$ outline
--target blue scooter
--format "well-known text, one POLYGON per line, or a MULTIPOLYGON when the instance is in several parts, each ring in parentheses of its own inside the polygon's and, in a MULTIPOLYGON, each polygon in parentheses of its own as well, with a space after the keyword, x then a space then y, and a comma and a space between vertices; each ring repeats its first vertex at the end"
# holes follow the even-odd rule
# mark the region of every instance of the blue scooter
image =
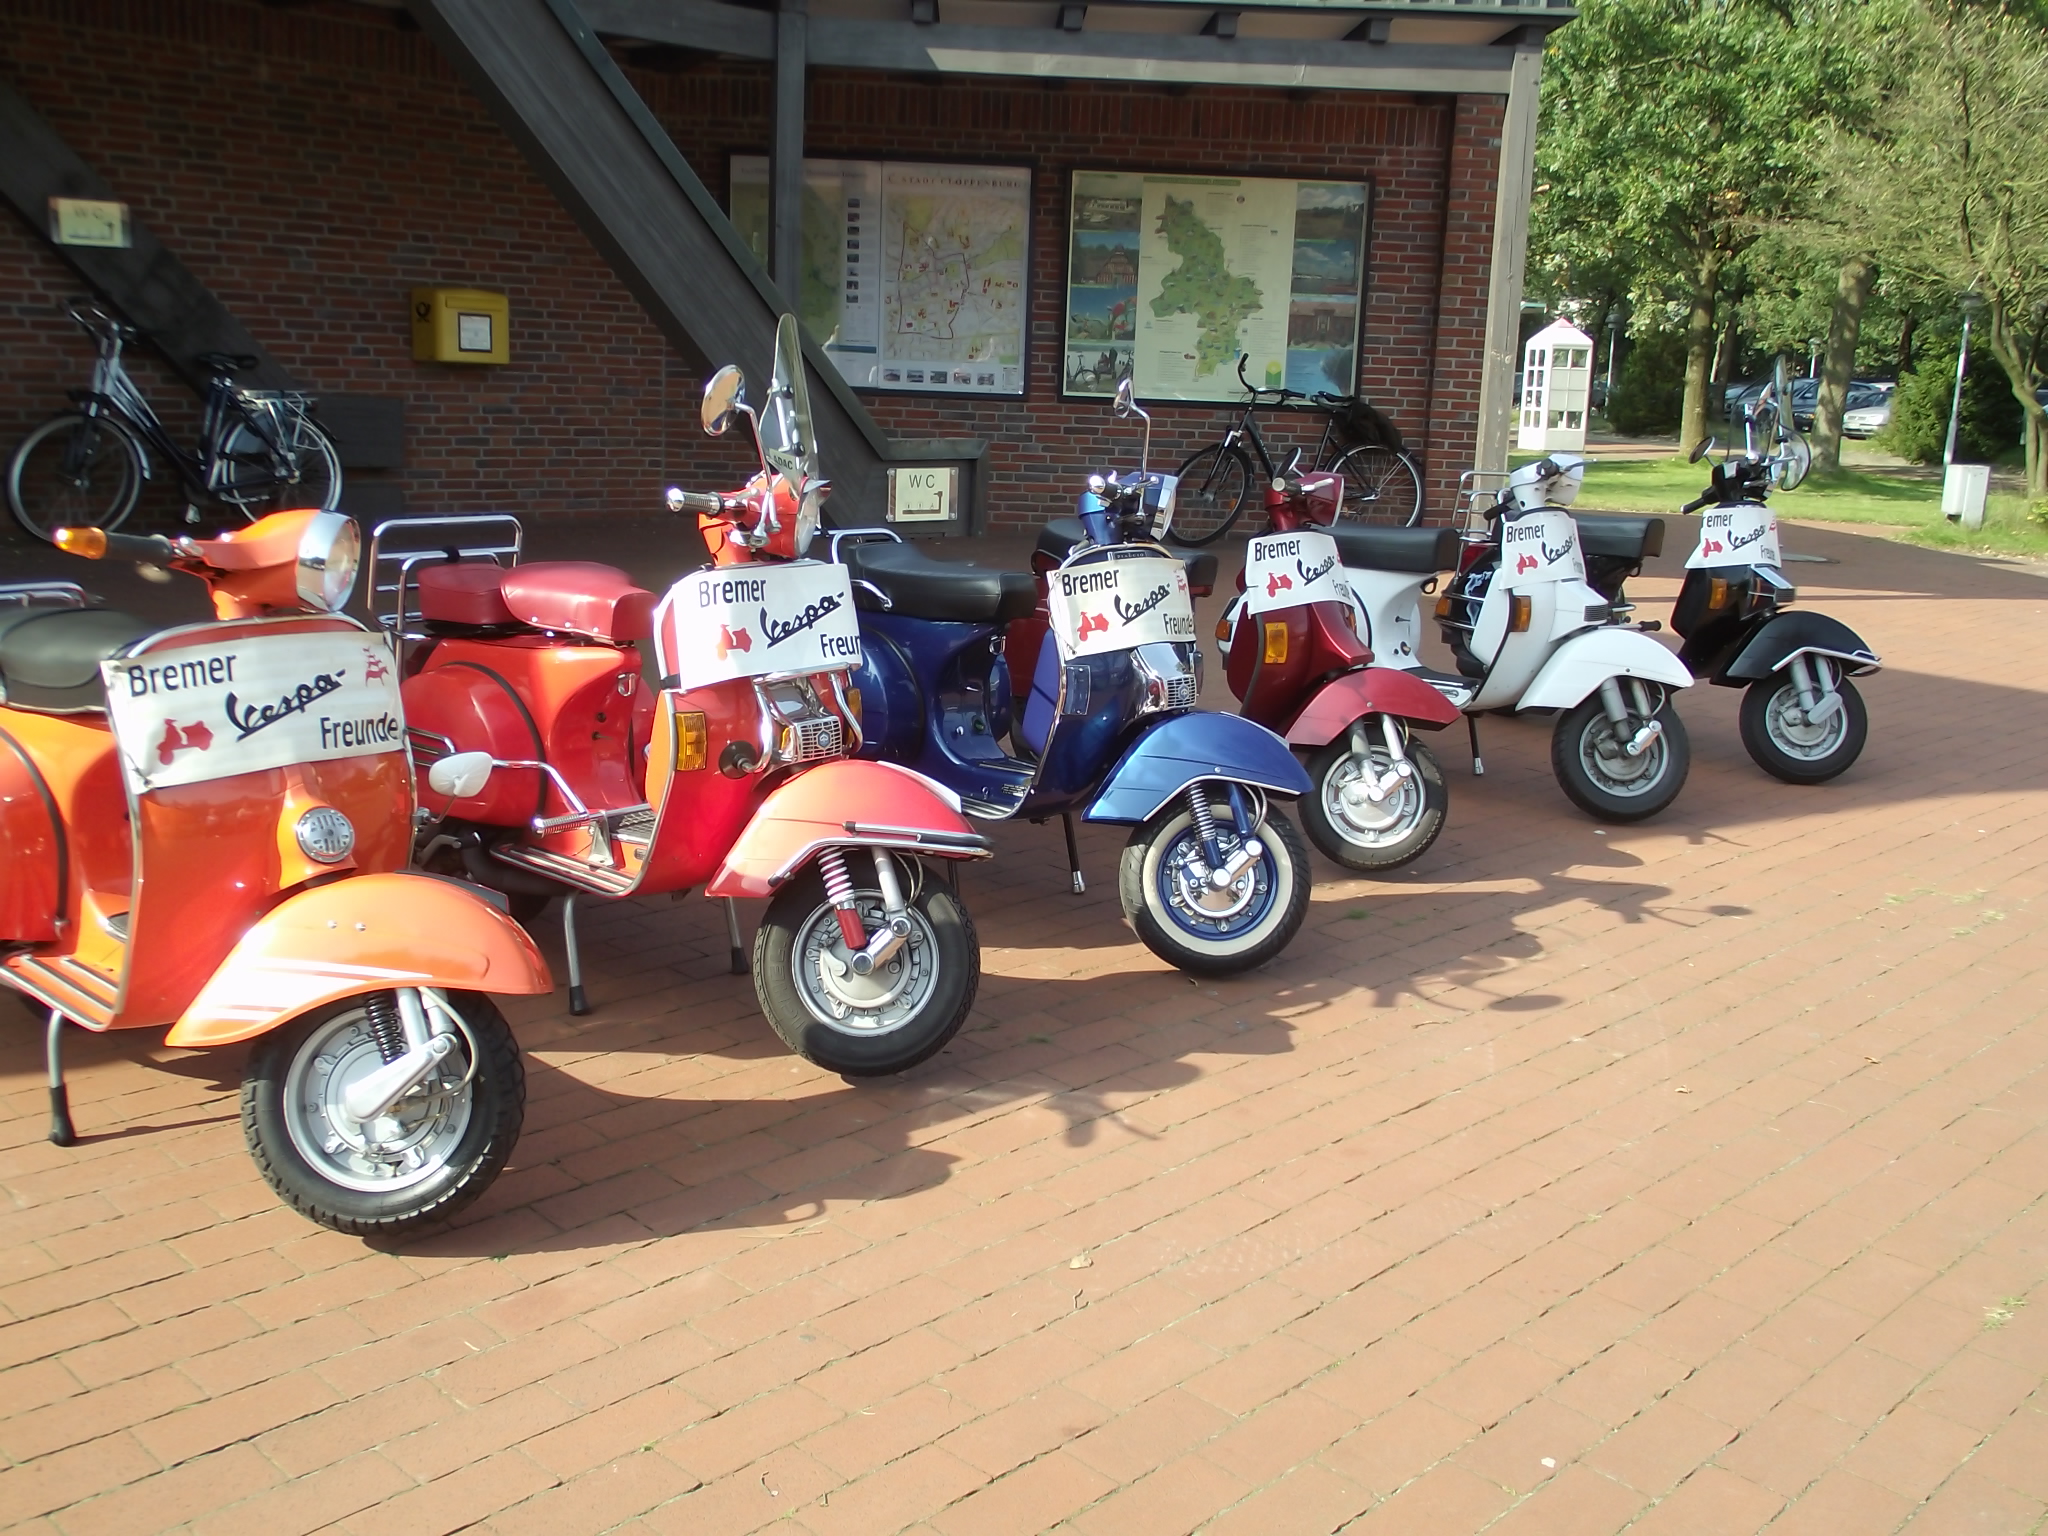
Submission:
MULTIPOLYGON (((860 615, 864 660, 856 675, 865 736, 859 755, 905 764, 957 792, 968 815, 991 820, 1062 817, 1074 892, 1083 891, 1072 817, 1134 828, 1120 862, 1119 894, 1124 913, 1147 948, 1184 972, 1218 976, 1252 969, 1284 950, 1304 920, 1312 877, 1304 839, 1271 801, 1310 793, 1311 782, 1281 737, 1245 718, 1197 709, 1201 661, 1191 601, 1190 562, 1214 585, 1213 556, 1178 557, 1159 545, 1172 520, 1176 480, 1142 467, 1135 477, 1091 475, 1076 524, 1058 520, 1040 537, 1037 574, 935 559, 882 529, 835 533, 830 557, 848 566, 860 615), (1015 653, 1033 680, 1019 716, 1006 652, 1015 653)), ((1142 417, 1125 382, 1116 399, 1117 415, 1142 417)))

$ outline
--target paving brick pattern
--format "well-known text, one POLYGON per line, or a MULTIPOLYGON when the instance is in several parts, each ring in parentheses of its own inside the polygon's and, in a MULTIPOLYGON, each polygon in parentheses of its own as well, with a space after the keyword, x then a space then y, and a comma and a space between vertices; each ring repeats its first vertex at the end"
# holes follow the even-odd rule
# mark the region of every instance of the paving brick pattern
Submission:
MULTIPOLYGON (((2028 662, 2048 604, 2040 574, 1803 527, 1788 542, 1839 562, 1794 568, 1806 602, 1848 618, 1893 664, 1867 687, 1875 731, 1864 764, 1835 786, 1800 791, 1764 778, 1740 751, 1733 693, 1700 689, 1682 701, 1697 760, 1680 804, 1647 828, 1596 827, 1557 794, 1540 723, 1490 723, 1483 782, 1454 765, 1451 825, 1420 870, 1376 885, 1321 870, 1308 927, 1288 955, 1255 977, 1198 985, 1157 965, 1116 920, 1112 833, 1084 836, 1091 893, 1066 896, 1053 828, 1010 827, 965 888, 986 944, 981 1002, 956 1045, 906 1079, 848 1085, 782 1053, 724 962, 717 912, 699 901, 617 905, 588 924, 594 1014, 572 1022, 557 999, 519 1001, 532 1098, 515 1166, 464 1225, 388 1252, 315 1229, 275 1202, 241 1148, 234 1056, 177 1053, 138 1036, 83 1040, 74 1055, 82 1147, 48 1147, 32 1029, 17 1019, 0 1049, 0 1521, 33 1532, 602 1532, 1230 1533, 2034 1532, 2048 1512, 2048 1123, 2042 1002, 2048 709, 2028 662)), ((1638 586, 1651 613, 1676 589, 1669 560, 1638 586)))

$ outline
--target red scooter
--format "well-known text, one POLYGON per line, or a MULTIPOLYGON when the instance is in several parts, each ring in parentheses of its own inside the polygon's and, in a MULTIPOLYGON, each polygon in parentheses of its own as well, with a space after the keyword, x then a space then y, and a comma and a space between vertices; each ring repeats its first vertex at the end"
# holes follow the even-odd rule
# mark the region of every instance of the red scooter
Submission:
POLYGON ((716 565, 682 577, 659 602, 616 569, 579 562, 519 563, 516 525, 508 517, 390 522, 377 529, 371 568, 396 567, 390 621, 401 646, 404 702, 416 759, 438 763, 454 794, 422 796, 421 862, 449 865, 518 899, 528 917, 562 894, 573 1013, 586 1012, 574 920, 582 900, 682 891, 697 885, 725 903, 735 973, 744 972, 734 897, 770 900, 751 954, 758 1001, 780 1038, 805 1058, 850 1077, 900 1072, 939 1051, 963 1024, 979 985, 979 942, 955 888, 926 862, 987 857, 990 844, 960 816, 958 799, 914 771, 847 757, 860 741, 859 707, 845 680, 862 653, 852 593, 844 567, 801 559, 828 487, 814 472, 811 424, 784 371, 797 358, 793 326, 762 417, 740 401, 739 370, 725 368, 707 385, 703 424, 719 433, 736 412, 753 424, 764 468, 745 489, 725 496, 670 492, 672 509, 698 511, 716 548, 751 554, 755 563, 716 565), (652 694, 642 683, 640 643, 653 639, 661 682, 652 694))
POLYGON ((1372 665, 1372 653, 1358 636, 1338 544, 1329 530, 1340 508, 1342 479, 1334 474, 1298 475, 1291 470, 1274 479, 1264 493, 1269 532, 1250 541, 1239 597, 1216 628, 1224 649, 1227 681, 1245 716, 1267 726, 1307 756, 1314 792, 1300 801, 1303 826, 1311 841, 1334 862, 1367 874, 1410 864, 1430 847, 1441 830, 1449 801, 1445 778, 1432 752, 1413 736, 1416 730, 1438 731, 1461 717, 1441 694, 1405 671, 1372 665))

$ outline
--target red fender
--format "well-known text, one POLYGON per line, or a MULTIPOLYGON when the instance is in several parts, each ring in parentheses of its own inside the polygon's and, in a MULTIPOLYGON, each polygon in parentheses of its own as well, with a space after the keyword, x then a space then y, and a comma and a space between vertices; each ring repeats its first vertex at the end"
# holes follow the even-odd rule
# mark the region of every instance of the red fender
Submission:
POLYGON ((475 890, 452 880, 411 873, 380 873, 351 877, 300 891, 253 923, 172 1029, 165 1043, 185 1047, 219 1046, 255 1037, 298 1015, 340 998, 397 987, 438 987, 506 994, 544 994, 554 986, 546 963, 523 929, 475 890))
POLYGON ((1284 734, 1290 746, 1320 747, 1333 740, 1354 722, 1367 714, 1389 714, 1425 730, 1439 730, 1460 718, 1461 713, 1439 691, 1405 669, 1387 667, 1370 667, 1341 675, 1324 686, 1302 710, 1284 734))
POLYGON ((768 794, 704 891, 711 897, 768 897, 819 850, 829 847, 891 847, 922 855, 949 858, 988 858, 991 845, 956 809, 957 801, 927 778, 897 764, 840 759, 812 767, 768 794))

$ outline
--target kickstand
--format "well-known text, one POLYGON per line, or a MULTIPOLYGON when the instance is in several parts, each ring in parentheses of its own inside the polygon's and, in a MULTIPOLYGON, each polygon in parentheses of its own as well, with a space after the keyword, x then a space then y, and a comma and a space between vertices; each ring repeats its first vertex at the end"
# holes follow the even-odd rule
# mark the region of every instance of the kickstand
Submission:
POLYGON ((739 917, 735 899, 725 898, 723 902, 729 946, 729 968, 732 975, 746 975, 749 969, 742 945, 739 917))
POLYGON ((1485 771, 1480 749, 1477 727, 1477 719, 1475 715, 1466 715, 1471 747, 1472 771, 1475 776, 1483 776, 1485 771))
POLYGON ((71 1115, 62 1065, 61 1038, 64 1016, 54 1008, 49 1012, 46 1048, 47 1052, 51 1113, 49 1140, 58 1147, 74 1146, 77 1138, 71 1115))
POLYGON ((1085 880, 1081 872, 1076 835, 1071 813, 1062 813, 1062 822, 1070 871, 1072 894, 1084 894, 1086 890, 1085 880))
POLYGON ((584 1016, 590 1011, 582 981, 579 949, 575 924, 576 906, 580 893, 572 892, 566 896, 563 907, 563 919, 565 946, 569 980, 570 1013, 574 1016, 584 1016))

